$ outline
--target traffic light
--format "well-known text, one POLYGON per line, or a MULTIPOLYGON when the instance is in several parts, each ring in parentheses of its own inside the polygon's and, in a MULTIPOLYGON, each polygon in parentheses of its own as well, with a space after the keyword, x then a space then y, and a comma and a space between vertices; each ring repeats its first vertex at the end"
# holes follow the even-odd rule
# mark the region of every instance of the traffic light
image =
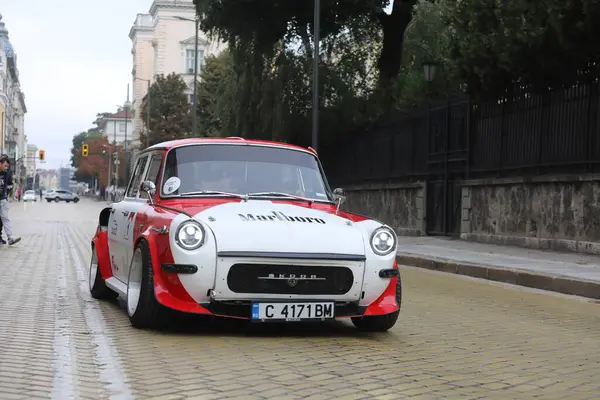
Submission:
POLYGON ((83 157, 87 157, 88 155, 88 150, 89 152, 88 145, 89 144, 83 144, 82 147, 82 155, 83 157))
POLYGON ((45 151, 43 150, 39 150, 39 160, 41 161, 45 161, 45 151))

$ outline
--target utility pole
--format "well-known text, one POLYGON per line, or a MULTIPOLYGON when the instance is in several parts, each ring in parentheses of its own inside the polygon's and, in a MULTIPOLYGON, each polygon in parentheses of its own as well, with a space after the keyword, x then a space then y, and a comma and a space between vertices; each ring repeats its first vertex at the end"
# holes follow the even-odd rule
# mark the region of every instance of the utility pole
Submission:
POLYGON ((313 108, 312 121, 312 148, 317 152, 318 144, 319 120, 319 68, 320 46, 320 0, 314 0, 314 44, 313 67, 313 95, 312 104, 313 108))
POLYGON ((199 63, 198 56, 199 28, 199 19, 196 14, 195 21, 195 54, 194 58, 195 62, 194 69, 193 94, 192 125, 192 137, 197 137, 197 95, 198 61, 199 63))
POLYGON ((129 89, 130 87, 128 83, 127 88, 127 98, 124 106, 125 108, 125 127, 124 146, 125 164, 125 176, 124 174, 125 182, 125 186, 127 185, 129 177, 128 175, 129 171, 128 172, 129 166, 129 157, 127 139, 128 124, 129 116, 129 110, 131 106, 129 95, 129 89))
POLYGON ((146 126, 146 148, 149 147, 150 124, 150 99, 151 101, 150 94, 150 87, 151 87, 150 83, 150 79, 148 79, 147 82, 147 105, 146 126))
POLYGON ((119 174, 118 173, 118 165, 119 155, 116 144, 117 144, 116 137, 116 131, 117 133, 116 126, 116 120, 114 121, 115 125, 113 143, 115 150, 113 155, 113 159, 111 159, 111 162, 114 162, 115 166, 115 189, 117 189, 119 185, 117 184, 119 183, 118 178, 119 174))
POLYGON ((197 136, 197 93, 198 71, 198 65, 199 61, 198 57, 199 37, 199 28, 200 20, 197 14, 193 20, 192 19, 179 16, 175 16, 175 18, 180 20, 194 22, 195 24, 195 36, 194 59, 195 63, 194 68, 193 92, 192 107, 192 136, 195 137, 197 136))

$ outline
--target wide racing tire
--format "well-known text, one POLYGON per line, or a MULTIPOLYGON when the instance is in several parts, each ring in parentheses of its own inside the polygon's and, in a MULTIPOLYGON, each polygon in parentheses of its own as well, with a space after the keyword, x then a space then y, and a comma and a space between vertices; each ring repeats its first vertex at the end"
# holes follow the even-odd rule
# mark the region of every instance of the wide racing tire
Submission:
POLYGON ((164 306, 157 301, 154 288, 154 274, 150 250, 147 242, 143 239, 136 247, 129 272, 127 292, 127 312, 132 326, 139 329, 156 329, 166 327, 172 319, 173 311, 164 306))
POLYGON ((118 297, 118 293, 109 288, 102 277, 99 266, 98 261, 98 257, 97 252, 95 246, 92 249, 92 254, 90 264, 89 278, 88 280, 90 292, 92 297, 96 299, 103 300, 113 300, 118 297))
POLYGON ((396 300, 399 306, 398 310, 389 314, 363 317, 355 317, 351 318, 352 322, 357 329, 364 332, 385 332, 392 328, 396 323, 399 317, 402 298, 402 285, 400 276, 398 276, 396 288, 396 300))

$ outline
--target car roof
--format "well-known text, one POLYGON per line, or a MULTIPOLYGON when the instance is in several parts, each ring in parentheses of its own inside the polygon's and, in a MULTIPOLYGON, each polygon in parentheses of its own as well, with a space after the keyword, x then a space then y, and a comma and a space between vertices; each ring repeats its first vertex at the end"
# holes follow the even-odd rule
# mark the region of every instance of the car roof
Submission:
POLYGON ((233 144, 238 145, 242 144, 247 145, 260 145, 272 147, 284 148, 301 151, 317 155, 316 151, 310 147, 306 148, 291 144, 280 142, 262 140, 252 139, 246 139, 239 137, 227 137, 225 138, 192 138, 175 140, 162 142, 151 146, 143 150, 142 153, 147 151, 158 150, 169 150, 173 148, 190 145, 213 144, 233 144))

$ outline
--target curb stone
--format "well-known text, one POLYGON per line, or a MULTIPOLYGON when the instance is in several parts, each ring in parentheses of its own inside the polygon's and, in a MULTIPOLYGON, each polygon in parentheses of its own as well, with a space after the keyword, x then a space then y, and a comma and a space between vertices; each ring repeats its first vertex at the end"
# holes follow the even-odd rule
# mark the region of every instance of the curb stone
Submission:
POLYGON ((399 264, 432 270, 450 273, 532 288, 595 299, 600 299, 600 282, 574 278, 519 269, 492 266, 432 257, 426 257, 414 254, 400 253, 395 257, 399 264))

